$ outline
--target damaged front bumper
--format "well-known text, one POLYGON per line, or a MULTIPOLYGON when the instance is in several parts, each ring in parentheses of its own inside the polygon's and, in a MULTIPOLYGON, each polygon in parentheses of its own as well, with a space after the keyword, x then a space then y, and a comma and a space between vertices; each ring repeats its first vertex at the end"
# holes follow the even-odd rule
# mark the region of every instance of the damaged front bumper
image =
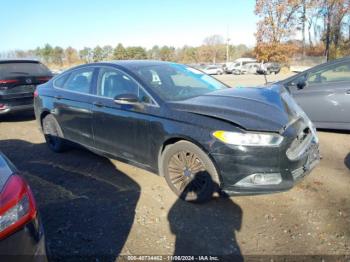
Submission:
POLYGON ((299 122, 285 130, 283 134, 284 140, 282 144, 278 147, 260 147, 236 146, 223 144, 219 145, 214 145, 210 155, 216 162, 219 172, 221 180, 221 188, 223 192, 229 195, 251 195, 264 194, 287 191, 293 187, 296 183, 309 174, 316 167, 320 160, 318 140, 316 133, 312 126, 308 126, 300 120, 299 122))

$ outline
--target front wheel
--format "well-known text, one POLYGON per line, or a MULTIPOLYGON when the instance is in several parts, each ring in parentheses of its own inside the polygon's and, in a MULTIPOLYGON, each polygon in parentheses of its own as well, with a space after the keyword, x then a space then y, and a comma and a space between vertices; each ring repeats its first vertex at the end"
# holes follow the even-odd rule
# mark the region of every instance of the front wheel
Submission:
POLYGON ((64 140, 62 131, 56 119, 51 115, 46 115, 42 121, 43 131, 45 138, 47 144, 50 149, 55 152, 58 153, 65 151, 67 147, 65 140, 64 140))
POLYGON ((181 141, 166 147, 161 157, 160 164, 160 172, 165 178, 168 185, 175 194, 185 201, 199 203, 209 201, 212 197, 214 192, 219 191, 219 176, 213 163, 206 153, 197 146, 187 141, 181 141))

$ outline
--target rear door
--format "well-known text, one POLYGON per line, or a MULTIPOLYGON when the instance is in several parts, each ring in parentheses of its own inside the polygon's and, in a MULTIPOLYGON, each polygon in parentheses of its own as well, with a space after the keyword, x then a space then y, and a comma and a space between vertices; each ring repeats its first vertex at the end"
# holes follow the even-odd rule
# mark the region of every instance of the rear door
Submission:
POLYGON ((72 141, 89 147, 93 146, 92 125, 92 99, 91 94, 95 80, 95 73, 97 69, 91 66, 88 66, 68 72, 57 78, 53 83, 56 90, 54 97, 54 113, 63 131, 65 138, 72 141))
POLYGON ((350 123, 350 62, 341 62, 329 65, 310 72, 305 76, 307 80, 307 84, 305 88, 299 91, 296 86, 292 87, 291 91, 296 100, 312 120, 318 127, 331 128, 336 128, 332 124, 346 125, 350 123))

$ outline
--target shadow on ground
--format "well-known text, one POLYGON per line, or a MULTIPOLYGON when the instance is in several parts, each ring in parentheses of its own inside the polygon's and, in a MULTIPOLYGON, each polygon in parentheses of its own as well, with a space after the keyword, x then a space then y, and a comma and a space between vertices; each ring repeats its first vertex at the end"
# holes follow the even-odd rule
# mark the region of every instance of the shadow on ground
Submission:
MULTIPOLYGON (((195 255, 199 256, 208 255, 216 256, 218 255, 231 261, 243 261, 239 245, 237 244, 235 233, 240 230, 242 221, 242 209, 228 197, 216 198, 209 202, 202 204, 191 204, 178 199, 169 211, 168 216, 169 225, 172 232, 176 237, 174 256, 189 255, 195 255)), ((184 190, 181 198, 185 198, 192 190, 184 190)), ((192 184, 196 185, 196 178, 186 188, 190 188, 192 184)))
POLYGON ((140 186, 128 176, 117 170, 115 166, 107 159, 96 155, 85 150, 75 149, 62 154, 56 154, 50 151, 45 144, 34 144, 20 140, 1 140, 0 149, 6 154, 22 173, 29 182, 35 195, 44 226, 48 246, 52 260, 59 261, 70 259, 78 261, 80 256, 91 256, 92 260, 114 261, 123 248, 134 220, 135 209, 140 195, 140 186))
POLYGON ((34 112, 30 111, 26 111, 24 112, 18 112, 15 114, 16 113, 11 114, 13 113, 2 115, 0 113, 0 122, 16 122, 31 121, 35 119, 35 117, 34 112))

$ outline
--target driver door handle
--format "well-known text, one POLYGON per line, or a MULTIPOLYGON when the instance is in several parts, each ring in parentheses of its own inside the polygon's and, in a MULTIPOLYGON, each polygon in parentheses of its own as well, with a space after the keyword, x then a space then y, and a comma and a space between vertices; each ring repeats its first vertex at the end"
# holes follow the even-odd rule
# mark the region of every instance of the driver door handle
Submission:
POLYGON ((345 94, 350 95, 350 89, 345 92, 347 93, 345 94))
POLYGON ((61 97, 63 96, 57 95, 53 97, 56 98, 54 99, 61 100, 63 98, 61 97))

